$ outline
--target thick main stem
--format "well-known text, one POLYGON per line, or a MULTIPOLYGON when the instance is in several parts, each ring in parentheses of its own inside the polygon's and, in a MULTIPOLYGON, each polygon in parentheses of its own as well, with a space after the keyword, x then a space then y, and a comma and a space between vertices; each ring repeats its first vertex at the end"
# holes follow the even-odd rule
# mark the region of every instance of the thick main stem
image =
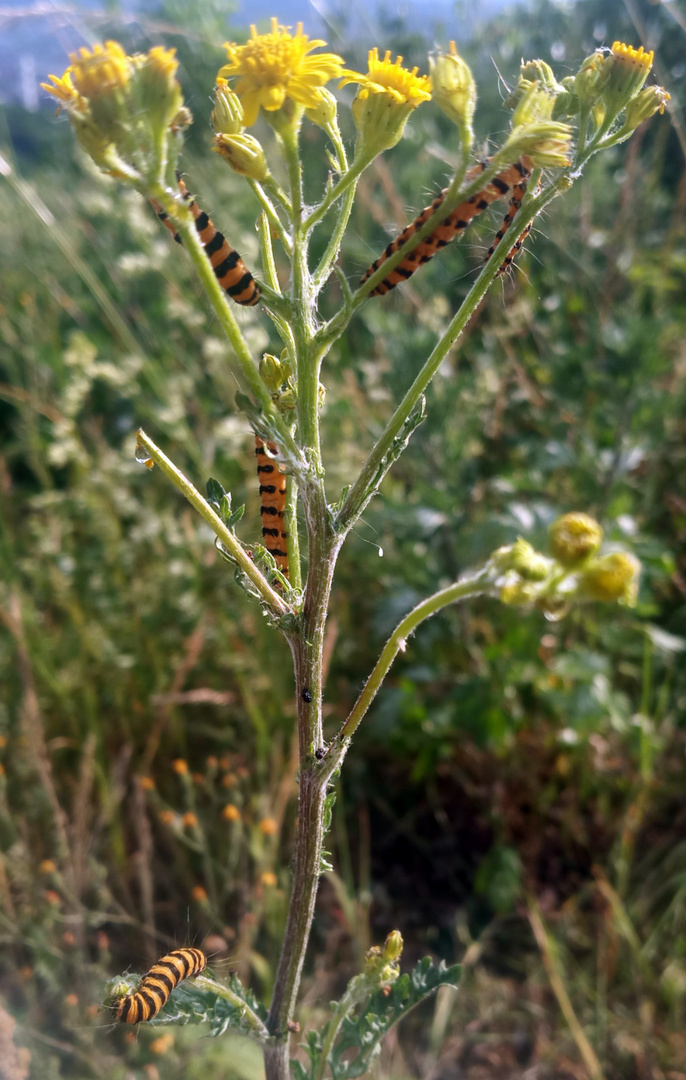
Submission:
POLYGON ((333 535, 327 506, 320 487, 316 485, 303 495, 308 527, 309 570, 300 632, 291 637, 297 699, 300 760, 300 788, 298 826, 288 915, 267 1026, 273 1039, 265 1048, 266 1080, 287 1080, 289 1073, 287 1036, 289 1020, 293 1018, 313 917, 321 865, 324 807, 329 772, 318 763, 315 754, 322 741, 322 684, 324 633, 332 580, 340 544, 339 539, 333 535))

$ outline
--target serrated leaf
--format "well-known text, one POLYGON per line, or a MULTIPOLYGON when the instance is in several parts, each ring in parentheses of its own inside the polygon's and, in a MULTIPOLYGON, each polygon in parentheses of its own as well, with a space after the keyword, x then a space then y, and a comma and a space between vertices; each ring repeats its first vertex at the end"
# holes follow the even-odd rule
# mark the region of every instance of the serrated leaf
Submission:
POLYGON ((206 483, 206 489, 207 501, 214 507, 218 508, 225 495, 225 491, 221 483, 217 479, 210 477, 206 483))
POLYGON ((362 1007, 345 1017, 341 1026, 341 1033, 329 1057, 329 1063, 333 1080, 352 1080, 365 1074, 379 1047, 381 1039, 394 1024, 441 985, 456 985, 460 978, 461 968, 459 964, 448 968, 443 961, 437 965, 427 956, 410 972, 402 975, 387 989, 387 995, 381 990, 376 990, 362 1007), (357 1054, 350 1059, 350 1053, 355 1050, 357 1054), (344 1054, 347 1060, 341 1060, 344 1054))

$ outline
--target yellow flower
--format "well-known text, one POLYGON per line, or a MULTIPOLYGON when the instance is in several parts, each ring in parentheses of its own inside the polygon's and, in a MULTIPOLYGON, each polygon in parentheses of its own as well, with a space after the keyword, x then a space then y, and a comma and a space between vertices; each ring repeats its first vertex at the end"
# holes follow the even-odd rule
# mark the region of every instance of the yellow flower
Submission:
POLYGON ((389 50, 385 54, 383 60, 379 59, 378 49, 374 48, 368 55, 368 75, 345 70, 341 86, 356 82, 361 85, 353 102, 352 110, 359 137, 356 149, 356 156, 370 159, 387 149, 395 146, 402 136, 406 122, 413 110, 421 103, 431 98, 431 83, 428 76, 418 76, 416 67, 411 71, 402 67, 402 56, 398 56, 396 62, 391 62, 389 50))
POLYGON ((422 102, 431 99, 431 84, 429 76, 417 76, 418 67, 414 67, 411 71, 402 67, 403 56, 398 56, 395 62, 391 62, 391 52, 386 50, 383 60, 379 59, 378 48, 373 48, 368 55, 368 71, 367 75, 348 70, 343 71, 344 78, 339 85, 343 86, 355 82, 361 85, 358 95, 363 100, 371 94, 387 94, 398 104, 416 107, 422 102))
POLYGON ((117 90, 125 90, 130 80, 130 68, 129 59, 121 45, 114 41, 107 41, 104 47, 96 43, 92 51, 84 47, 77 53, 70 54, 71 66, 71 78, 78 93, 92 101, 102 94, 109 94, 117 90))
POLYGON ((643 86, 652 66, 654 51, 645 52, 642 46, 638 49, 615 40, 610 54, 606 59, 604 69, 607 73, 607 83, 600 100, 605 110, 603 125, 606 131, 612 122, 638 93, 643 86))
POLYGON ((41 87, 56 97, 60 104, 59 109, 71 104, 83 108, 83 102, 79 101, 79 96, 71 77, 72 68, 69 66, 61 77, 50 74, 48 77, 52 82, 53 86, 46 83, 40 83, 41 87))
POLYGON ((327 43, 316 39, 311 41, 302 32, 302 24, 298 22, 295 35, 291 35, 290 28, 279 25, 277 18, 272 17, 270 33, 258 34, 255 26, 251 25, 251 39, 244 45, 225 42, 229 62, 220 69, 218 76, 224 78, 238 77, 234 89, 241 100, 244 111, 243 123, 247 127, 255 123, 261 106, 266 112, 274 112, 280 109, 288 99, 306 108, 316 107, 319 102, 316 90, 330 80, 342 74, 343 58, 331 53, 321 53, 315 56, 307 56, 314 49, 323 46, 327 43))

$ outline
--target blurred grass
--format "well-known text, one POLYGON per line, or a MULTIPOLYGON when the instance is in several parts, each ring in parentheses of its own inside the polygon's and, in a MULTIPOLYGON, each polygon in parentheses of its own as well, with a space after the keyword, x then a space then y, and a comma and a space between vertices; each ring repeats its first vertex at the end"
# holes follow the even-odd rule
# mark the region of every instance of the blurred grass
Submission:
MULTIPOLYGON (((393 624, 417 599, 518 534, 540 544, 550 519, 569 508, 591 511, 644 561, 644 584, 636 613, 590 607, 555 625, 483 602, 443 614, 423 627, 393 671, 346 764, 334 850, 340 875, 323 888, 303 1019, 345 986, 367 944, 399 925, 411 959, 430 949, 452 958, 466 949, 470 973, 462 991, 388 1044, 382 1076, 441 1075, 457 1063, 464 1076, 499 1076, 533 1061, 543 1077, 581 1076, 579 1051, 562 1020, 521 902, 524 886, 537 898, 573 1010, 607 1076, 683 1076, 684 968, 684 560, 684 322, 686 259, 683 158, 666 119, 592 166, 569 199, 557 203, 513 276, 486 303, 429 393, 430 414, 342 556, 329 635, 328 718, 334 731, 393 624)), ((2 185, 0 315, 0 680, 0 988, 40 1078, 154 1076, 156 1028, 128 1040, 96 1014, 105 972, 142 968, 169 944, 211 941, 220 974, 225 957, 268 998, 285 907, 296 795, 289 653, 233 587, 204 527, 156 472, 148 473, 133 460, 134 432, 144 424, 199 486, 212 474, 248 507, 241 534, 252 543, 260 528, 248 423, 235 410, 222 342, 187 262, 142 203, 75 161, 67 128, 41 113, 16 161, 25 192, 2 185), (65 249, 50 220, 28 211, 44 203, 73 249, 65 249)), ((347 481, 469 282, 497 226, 493 219, 429 266, 396 296, 367 305, 327 367, 326 457, 331 499, 347 481)), ((510 79, 520 54, 550 56, 550 42, 572 67, 603 38, 636 39, 622 4, 587 3, 570 11, 543 2, 506 16, 463 47, 479 78, 481 134, 504 128, 490 56, 510 79)), ((353 278, 387 242, 386 224, 403 223, 442 185, 451 153, 448 126, 432 114, 412 124, 407 143, 365 179, 342 265, 353 278)), ((216 9, 205 9, 195 37, 177 37, 197 119, 184 162, 192 189, 252 261, 254 208, 206 149, 203 106, 220 57, 198 43, 225 37, 216 9)), ((257 1075, 228 1048, 176 1032, 163 1075, 257 1075)), ((658 5, 644 5, 676 98, 683 100, 682 41, 658 5)), ((424 64, 418 37, 399 31, 393 43, 411 63, 424 64)), ((241 314, 256 355, 269 344, 259 320, 241 314)))

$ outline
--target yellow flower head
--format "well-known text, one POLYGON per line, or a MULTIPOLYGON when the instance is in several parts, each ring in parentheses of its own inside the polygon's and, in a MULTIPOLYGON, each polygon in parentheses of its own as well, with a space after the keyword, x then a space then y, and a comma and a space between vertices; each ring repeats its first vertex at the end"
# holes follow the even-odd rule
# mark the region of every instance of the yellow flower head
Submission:
POLYGON ((298 22, 295 36, 289 32, 290 28, 279 25, 277 17, 271 19, 271 33, 258 34, 255 26, 251 25, 251 39, 244 45, 225 42, 229 62, 220 69, 218 76, 225 78, 238 77, 234 89, 240 98, 244 109, 244 126, 250 126, 256 122, 260 107, 270 113, 280 109, 288 99, 306 108, 315 108, 319 101, 316 90, 330 80, 342 74, 344 61, 337 54, 327 53, 309 56, 313 49, 324 46, 326 42, 315 39, 311 41, 302 32, 302 24, 298 22))
POLYGON ((366 75, 348 70, 341 72, 344 76, 340 86, 355 82, 360 84, 358 97, 364 100, 371 94, 388 94, 397 104, 417 107, 421 102, 431 100, 431 83, 428 76, 417 76, 418 68, 414 67, 411 71, 402 67, 403 56, 398 56, 395 62, 391 62, 391 52, 386 50, 383 60, 379 59, 378 48, 373 48, 368 55, 368 71, 366 75))
POLYGON ((642 86, 652 66, 654 57, 654 51, 646 52, 642 45, 637 49, 616 40, 611 48, 612 69, 611 80, 621 78, 633 83, 638 82, 639 85, 635 87, 634 92, 642 86))
POLYGON ((107 41, 104 46, 96 44, 92 51, 84 47, 77 53, 70 54, 71 66, 71 78, 78 93, 92 101, 103 95, 108 95, 117 90, 125 90, 130 80, 130 68, 129 59, 121 45, 114 41, 107 41))
POLYGON ((606 57, 605 68, 607 72, 607 84, 602 97, 602 104, 605 109, 606 123, 609 124, 641 90, 651 69, 654 55, 653 51, 645 52, 642 46, 637 49, 617 41, 613 43, 611 53, 606 57))
POLYGON ((406 122, 413 110, 422 102, 431 99, 431 83, 428 76, 418 76, 416 67, 411 71, 402 67, 402 56, 398 56, 396 61, 392 63, 390 51, 386 51, 383 60, 379 59, 378 49, 374 48, 368 54, 368 75, 345 70, 341 86, 356 82, 361 85, 353 102, 352 110, 359 137, 355 153, 370 159, 385 150, 395 146, 402 136, 406 122))
POLYGON ((71 66, 65 70, 64 74, 60 77, 51 74, 47 77, 51 80, 52 85, 45 83, 40 84, 43 89, 56 97, 60 104, 60 109, 69 105, 84 107, 80 101, 78 93, 73 84, 71 74, 72 70, 71 66))

